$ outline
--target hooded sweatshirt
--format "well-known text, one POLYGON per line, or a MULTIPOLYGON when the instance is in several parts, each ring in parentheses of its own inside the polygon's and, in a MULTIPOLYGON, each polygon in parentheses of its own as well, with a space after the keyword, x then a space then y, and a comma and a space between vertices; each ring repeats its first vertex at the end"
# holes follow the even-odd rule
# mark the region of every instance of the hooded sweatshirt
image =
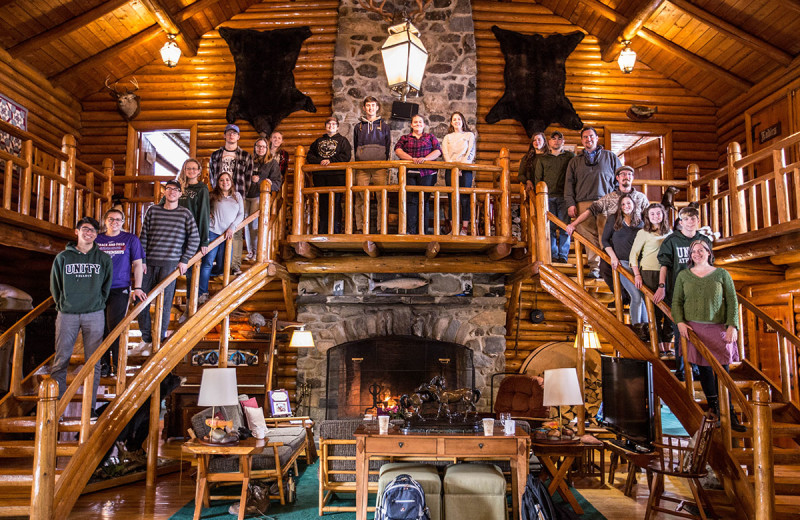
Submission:
POLYGON ((354 126, 353 146, 355 153, 356 160, 362 160, 361 155, 364 146, 375 145, 385 147, 385 154, 383 160, 388 160, 391 156, 391 129, 389 123, 380 117, 374 121, 370 121, 361 116, 359 123, 354 126))
POLYGON ((82 314, 94 312, 105 309, 107 299, 110 291, 112 279, 112 264, 111 257, 104 253, 95 243, 86 254, 77 249, 77 242, 70 242, 63 251, 56 256, 50 273, 50 289, 58 312, 69 314, 82 314))
POLYGON ((194 184, 187 184, 178 202, 180 206, 187 208, 191 212, 195 219, 197 225, 200 241, 200 247, 204 247, 208 245, 209 241, 208 236, 210 213, 209 192, 207 185, 203 182, 199 182, 194 184))
POLYGON ((689 249, 692 242, 696 240, 703 240, 710 245, 712 245, 711 241, 704 235, 698 232, 691 238, 687 237, 680 231, 676 230, 663 241, 659 250, 657 258, 661 266, 666 266, 669 270, 669 276, 667 286, 667 294, 671 296, 673 290, 679 273, 688 268, 688 264, 690 259, 690 253, 689 249))

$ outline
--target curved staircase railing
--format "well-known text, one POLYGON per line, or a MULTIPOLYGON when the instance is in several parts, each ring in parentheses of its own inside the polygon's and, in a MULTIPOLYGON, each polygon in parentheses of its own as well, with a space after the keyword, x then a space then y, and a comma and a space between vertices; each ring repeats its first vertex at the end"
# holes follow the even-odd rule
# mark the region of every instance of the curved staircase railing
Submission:
MULTIPOLYGON (((136 305, 103 341, 98 349, 84 362, 55 408, 55 417, 61 417, 80 387, 93 388, 94 366, 117 337, 121 340, 116 395, 102 415, 93 422, 91 415, 91 392, 83 392, 78 446, 56 483, 55 478, 55 442, 58 428, 57 421, 43 419, 46 426, 37 419, 37 429, 35 453, 52 454, 49 460, 37 460, 32 490, 30 518, 62 518, 66 517, 100 461, 128 422, 149 397, 160 406, 159 383, 207 333, 273 278, 287 276, 286 270, 274 262, 282 229, 282 196, 273 197, 267 186, 262 186, 259 211, 249 216, 238 226, 238 230, 259 219, 256 263, 229 283, 231 240, 227 241, 225 258, 226 270, 223 280, 223 288, 196 311, 196 289, 199 276, 193 276, 194 294, 189 291, 189 318, 161 345, 157 344, 161 334, 154 334, 153 354, 133 378, 126 381, 127 353, 127 334, 129 327, 146 305, 155 301, 154 330, 160 330, 159 322, 163 305, 172 305, 163 301, 163 290, 181 274, 176 270, 152 290, 145 300, 136 305), (36 489, 54 489, 49 502, 36 495, 36 489)), ((16 385, 5 399, 19 398, 23 381, 35 378, 35 372, 23 378, 21 364, 25 327, 54 303, 49 298, 2 335, 0 341, 13 340, 16 346, 13 371, 16 385)), ((148 467, 155 467, 158 437, 151 434, 148 449, 148 467)), ((40 385, 40 395, 52 402, 52 379, 46 378, 40 385)), ((198 265, 203 255, 199 252, 189 260, 189 266, 198 265)), ((222 235, 209 244, 210 249, 223 243, 226 239, 222 235)), ((219 358, 227 360, 227 353, 219 358)))
MULTIPOLYGON (((739 295, 741 308, 751 312, 775 330, 781 346, 781 361, 782 383, 779 387, 766 379, 753 385, 753 400, 749 400, 728 372, 723 368, 693 331, 689 331, 691 341, 702 355, 709 361, 718 379, 722 428, 722 437, 715 442, 712 464, 724 480, 729 497, 742 504, 749 513, 765 508, 764 504, 774 501, 774 497, 765 497, 771 490, 774 496, 772 460, 772 438, 769 393, 777 391, 782 401, 797 409, 796 403, 791 402, 789 383, 789 358, 787 345, 791 344, 800 347, 800 339, 783 326, 767 315, 745 297, 739 295), (748 419, 748 426, 753 429, 756 482, 755 491, 731 451, 733 446, 729 407, 730 398, 734 400, 748 419)), ((529 249, 534 255, 531 272, 538 273, 542 286, 583 319, 589 322, 624 355, 647 360, 653 362, 655 386, 659 394, 689 432, 697 431, 702 413, 694 398, 694 387, 690 371, 686 371, 686 383, 680 383, 658 357, 657 334, 654 326, 650 328, 650 343, 646 346, 623 322, 620 276, 625 276, 633 283, 633 276, 620 266, 613 270, 613 286, 615 298, 615 314, 584 290, 583 275, 584 259, 582 250, 591 250, 610 264, 609 256, 578 233, 572 234, 577 260, 577 283, 551 265, 550 222, 564 230, 567 226, 548 210, 547 186, 540 182, 535 198, 523 195, 523 204, 532 224, 528 233, 529 249)), ((670 308, 663 302, 654 305, 652 291, 642 286, 650 323, 654 322, 655 306, 670 315, 670 308)), ((686 340, 681 337, 681 348, 686 356, 686 340)), ((743 336, 740 325, 739 337, 741 350, 743 336)))

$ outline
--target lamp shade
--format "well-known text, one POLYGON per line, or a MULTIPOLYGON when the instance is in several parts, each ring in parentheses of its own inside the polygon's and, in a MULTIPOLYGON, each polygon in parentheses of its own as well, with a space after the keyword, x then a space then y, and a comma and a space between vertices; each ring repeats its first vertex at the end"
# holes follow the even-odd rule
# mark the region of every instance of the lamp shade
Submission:
POLYGON ((389 36, 381 49, 383 61, 389 87, 393 90, 399 91, 404 87, 408 87, 419 92, 428 57, 427 51, 419 38, 419 31, 408 21, 389 28, 389 36))
POLYGON ((236 372, 236 368, 208 368, 203 370, 198 400, 198 406, 230 406, 239 404, 236 372))
MULTIPOLYGON (((586 349, 600 349, 601 347, 599 339, 597 334, 589 324, 584 323, 584 325, 581 337, 583 346, 586 349)), ((574 347, 578 348, 579 344, 578 337, 576 336, 574 347)))
POLYGON ((581 390, 578 381, 576 368, 560 368, 554 369, 544 370, 543 406, 579 405, 584 403, 581 390))
POLYGON ((289 347, 298 348, 314 348, 315 346, 313 338, 311 331, 307 331, 301 328, 300 330, 295 330, 292 335, 290 340, 289 347))
POLYGON ((624 48, 620 53, 618 60, 618 64, 620 69, 623 73, 627 74, 631 73, 634 69, 636 61, 637 56, 635 52, 630 48, 630 44, 629 40, 622 43, 626 46, 624 48))
POLYGON ((168 40, 160 50, 162 60, 167 67, 171 68, 177 66, 179 60, 181 56, 181 51, 176 42, 174 35, 168 35, 168 40))

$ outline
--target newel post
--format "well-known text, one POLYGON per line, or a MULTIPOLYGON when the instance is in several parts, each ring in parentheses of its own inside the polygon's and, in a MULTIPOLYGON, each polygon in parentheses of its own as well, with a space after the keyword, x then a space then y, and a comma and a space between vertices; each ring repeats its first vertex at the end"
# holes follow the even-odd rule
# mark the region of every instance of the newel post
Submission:
POLYGON ((547 214, 549 210, 548 190, 546 183, 542 181, 536 185, 535 208, 536 234, 536 260, 548 265, 552 263, 551 252, 551 240, 547 214))
POLYGON ((763 381, 757 381, 753 387, 753 445, 754 461, 753 465, 755 476, 755 520, 772 520, 774 516, 774 496, 775 489, 773 467, 772 424, 772 412, 770 406, 770 390, 768 384, 763 381))
POLYGON ((57 414, 58 394, 58 384, 54 379, 47 377, 39 384, 39 399, 37 408, 35 436, 30 518, 34 520, 52 520, 53 512, 55 488, 57 430, 58 420, 57 414))
POLYGON ((695 202, 700 200, 700 186, 698 185, 698 181, 700 174, 700 169, 698 165, 694 163, 688 165, 687 170, 687 178, 689 182, 687 197, 689 202, 695 202))
POLYGON ((60 174, 66 181, 66 185, 61 185, 59 190, 60 194, 59 199, 60 215, 59 224, 70 229, 74 227, 75 219, 75 195, 76 153, 76 141, 73 135, 67 133, 62 140, 62 152, 68 156, 66 160, 62 161, 60 174))
POLYGON ((106 177, 103 188, 103 195, 107 202, 103 210, 104 212, 112 207, 112 198, 114 194, 114 185, 113 181, 114 167, 114 161, 110 158, 103 159, 102 168, 103 172, 106 177))
POLYGON ((505 237, 511 237, 510 195, 510 191, 509 152, 507 148, 503 147, 500 151, 499 158, 499 165, 502 169, 500 176, 501 201, 499 201, 500 219, 499 226, 500 236, 505 237))
POLYGON ((261 183, 259 205, 258 229, 257 242, 257 263, 263 263, 272 260, 271 256, 272 250, 272 241, 277 238, 273 236, 269 239, 272 230, 268 229, 271 221, 270 217, 271 195, 271 183, 261 183))
POLYGON ((303 200, 304 176, 303 167, 306 161, 306 154, 304 146, 298 146, 296 151, 294 177, 293 210, 293 216, 292 234, 297 235, 303 234, 303 221, 304 217, 303 204, 303 200))
POLYGON ((740 168, 736 168, 735 163, 742 159, 741 148, 738 142, 731 142, 728 147, 728 153, 727 160, 729 195, 730 205, 729 203, 731 226, 731 235, 737 235, 746 232, 745 195, 739 188, 744 182, 744 171, 740 168))
POLYGON ((34 156, 33 149, 33 142, 31 138, 23 141, 21 153, 27 164, 20 177, 19 199, 19 212, 23 215, 30 215, 31 191, 33 189, 33 160, 34 156))

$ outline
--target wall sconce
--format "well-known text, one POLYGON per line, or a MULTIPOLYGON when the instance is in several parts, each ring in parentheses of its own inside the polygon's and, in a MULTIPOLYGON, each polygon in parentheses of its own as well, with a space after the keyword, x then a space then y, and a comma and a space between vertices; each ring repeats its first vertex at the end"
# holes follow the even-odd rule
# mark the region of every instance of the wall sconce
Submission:
MULTIPOLYGON (((290 341, 289 347, 296 348, 314 348, 315 345, 311 331, 307 331, 304 329, 305 325, 300 325, 298 330, 293 331, 290 341)), ((296 326, 298 325, 291 325, 288 327, 296 326)))
POLYGON ((160 50, 161 57, 165 65, 170 68, 176 67, 181 56, 181 51, 176 42, 176 35, 172 34, 167 35, 168 40, 160 50))
POLYGON ((416 27, 408 21, 392 26, 388 30, 389 36, 381 48, 381 52, 389 88, 405 102, 408 94, 415 94, 419 92, 428 57, 428 53, 419 37, 420 33, 416 27))
POLYGON ((636 54, 630 47, 630 41, 626 40, 622 42, 625 47, 620 53, 617 61, 620 69, 623 73, 627 74, 631 73, 634 69, 636 61, 636 54))
MULTIPOLYGON (((600 349, 601 347, 599 339, 596 332, 593 330, 592 326, 584 322, 583 330, 581 336, 583 347, 586 349, 600 349)), ((576 336, 574 347, 577 348, 579 347, 579 338, 576 336)))

